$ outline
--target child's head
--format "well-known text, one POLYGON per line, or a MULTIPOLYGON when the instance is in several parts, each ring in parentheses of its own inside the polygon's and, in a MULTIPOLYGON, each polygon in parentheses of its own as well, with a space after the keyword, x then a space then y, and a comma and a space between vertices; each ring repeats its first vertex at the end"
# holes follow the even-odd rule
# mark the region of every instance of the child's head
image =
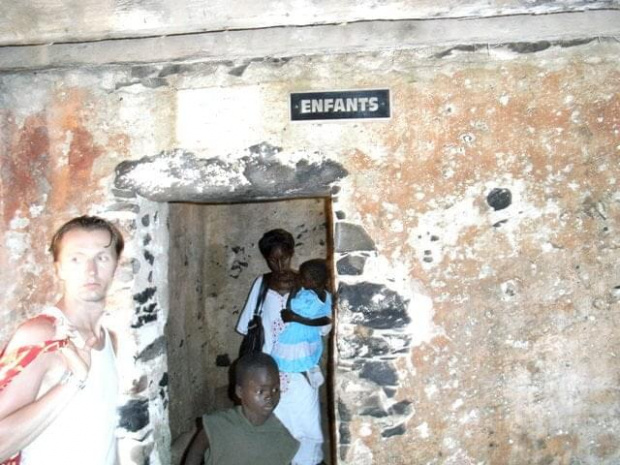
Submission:
POLYGON ((323 290, 326 288, 329 278, 329 274, 325 260, 321 259, 312 259, 301 264, 299 270, 302 286, 307 289, 319 290, 323 290))
POLYGON ((261 425, 267 420, 280 401, 280 383, 278 367, 273 358, 267 354, 259 352, 245 355, 238 359, 235 366, 235 394, 240 400, 245 417, 254 425, 261 425))

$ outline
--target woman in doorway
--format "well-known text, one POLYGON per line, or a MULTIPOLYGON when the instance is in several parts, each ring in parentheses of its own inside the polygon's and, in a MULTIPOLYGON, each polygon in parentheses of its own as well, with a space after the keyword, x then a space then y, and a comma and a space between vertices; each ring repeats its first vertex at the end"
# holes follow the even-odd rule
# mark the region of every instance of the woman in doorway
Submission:
MULTIPOLYGON (((312 326, 321 326, 324 336, 332 327, 322 318, 314 320, 305 318, 285 309, 290 293, 298 289, 298 275, 291 267, 291 262, 294 252, 294 239, 290 233, 281 229, 274 229, 265 233, 259 242, 259 248, 271 272, 257 278, 254 282, 251 291, 236 328, 239 333, 246 334, 248 325, 254 314, 257 304, 261 299, 262 320, 265 336, 263 352, 270 354, 286 322, 293 321, 312 326), (261 286, 265 280, 266 287, 261 286), (266 289, 264 293, 260 289, 266 289)), ((323 461, 323 436, 321 428, 319 393, 319 384, 310 383, 302 373, 281 373, 281 400, 274 413, 290 432, 301 443, 292 465, 317 465, 323 461)))

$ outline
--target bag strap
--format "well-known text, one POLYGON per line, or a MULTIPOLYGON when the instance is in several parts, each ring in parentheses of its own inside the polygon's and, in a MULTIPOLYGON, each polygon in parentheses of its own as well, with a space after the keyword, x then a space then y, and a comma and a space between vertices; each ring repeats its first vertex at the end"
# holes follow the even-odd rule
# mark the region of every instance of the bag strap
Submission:
POLYGON ((262 313, 262 305, 266 297, 268 291, 267 280, 267 274, 263 274, 261 285, 260 287, 259 294, 254 312, 254 315, 260 316, 262 313))
POLYGON ((289 293, 286 303, 286 309, 292 311, 291 306, 291 299, 295 297, 299 290, 299 288, 293 288, 289 293))

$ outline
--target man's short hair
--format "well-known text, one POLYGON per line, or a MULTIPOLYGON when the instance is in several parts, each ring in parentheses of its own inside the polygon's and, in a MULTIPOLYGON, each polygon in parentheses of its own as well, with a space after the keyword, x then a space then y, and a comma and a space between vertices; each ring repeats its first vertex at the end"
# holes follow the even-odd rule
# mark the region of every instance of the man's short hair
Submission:
POLYGON ((329 272, 327 266, 326 261, 322 259, 312 259, 301 263, 299 270, 299 274, 302 276, 308 276, 314 284, 322 286, 326 286, 329 278, 329 272))
POLYGON ((262 352, 255 352, 244 355, 235 362, 235 384, 238 386, 242 386, 246 381, 252 372, 262 368, 267 369, 273 369, 277 373, 279 373, 277 364, 271 356, 262 352))
POLYGON ((277 247, 281 247, 286 251, 293 255, 295 243, 294 239, 291 233, 283 229, 274 229, 265 233, 259 241, 259 249, 264 258, 267 259, 273 249, 277 247))
POLYGON ((124 248, 124 239, 118 228, 108 221, 102 218, 95 216, 89 216, 86 215, 74 218, 66 223, 58 229, 52 238, 49 250, 53 254, 54 263, 58 260, 60 252, 62 240, 65 234, 72 230, 81 229, 89 231, 100 230, 108 231, 111 237, 110 246, 115 250, 117 259, 120 256, 124 248))

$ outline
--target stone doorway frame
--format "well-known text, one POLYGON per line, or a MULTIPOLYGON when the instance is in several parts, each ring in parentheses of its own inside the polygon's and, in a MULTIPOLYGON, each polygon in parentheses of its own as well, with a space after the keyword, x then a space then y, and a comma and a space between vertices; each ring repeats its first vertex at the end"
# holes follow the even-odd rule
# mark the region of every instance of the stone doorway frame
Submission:
MULTIPOLYGON (((338 182, 349 174, 338 162, 324 158, 317 162, 311 162, 304 156, 293 166, 286 164, 277 156, 282 149, 264 143, 247 148, 247 153, 242 156, 243 172, 239 173, 237 165, 216 158, 204 159, 179 149, 132 161, 126 161, 117 166, 112 193, 118 203, 136 204, 135 231, 129 242, 135 250, 133 291, 134 303, 131 330, 136 346, 135 364, 124 374, 121 367, 121 376, 130 376, 138 387, 146 383, 144 388, 132 390, 128 401, 121 409, 121 450, 135 458, 137 445, 144 457, 159 456, 155 461, 165 465, 171 463, 171 441, 168 416, 168 364, 164 329, 169 311, 168 267, 169 231, 167 225, 170 202, 215 203, 273 201, 303 198, 326 198, 334 202, 340 189, 338 182)), ((327 392, 331 463, 336 465, 338 445, 335 405, 336 366, 334 340, 335 327, 329 342, 330 373, 327 392)), ((344 227, 335 214, 330 210, 328 238, 332 240, 329 256, 332 260, 337 251, 347 251, 347 243, 356 236, 355 229, 344 227)), ((334 288, 338 286, 337 272, 334 277, 334 288)))

